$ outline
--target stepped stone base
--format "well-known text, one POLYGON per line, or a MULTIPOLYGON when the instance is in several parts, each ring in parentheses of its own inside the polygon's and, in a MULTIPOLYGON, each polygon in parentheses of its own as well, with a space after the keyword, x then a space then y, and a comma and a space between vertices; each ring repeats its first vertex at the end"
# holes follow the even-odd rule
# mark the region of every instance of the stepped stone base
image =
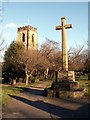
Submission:
POLYGON ((82 91, 61 91, 59 92, 61 97, 65 97, 68 98, 66 97, 75 98, 79 98, 84 96, 84 92, 82 91))
POLYGON ((61 97, 68 98, 79 98, 84 96, 85 89, 74 91, 57 91, 49 89, 47 89, 47 97, 52 97, 57 98, 61 97))
POLYGON ((55 83, 54 81, 52 84, 52 90, 59 90, 57 91, 68 90, 66 91, 71 90, 75 90, 79 89, 79 82, 74 81, 76 82, 72 81, 65 80, 55 83))

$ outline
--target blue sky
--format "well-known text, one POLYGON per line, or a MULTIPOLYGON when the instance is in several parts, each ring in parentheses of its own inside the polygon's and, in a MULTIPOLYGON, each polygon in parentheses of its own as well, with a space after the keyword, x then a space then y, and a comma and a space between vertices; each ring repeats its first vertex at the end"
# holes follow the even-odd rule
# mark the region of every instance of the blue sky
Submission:
POLYGON ((36 2, 33 3, 29 2, 16 2, 12 3, 11 2, 7 2, 3 3, 3 30, 4 36, 7 46, 14 40, 16 39, 17 33, 17 27, 18 27, 29 24, 30 25, 37 28, 38 30, 38 42, 40 46, 45 40, 47 36, 50 40, 54 40, 60 43, 60 47, 61 45, 61 31, 56 31, 54 26, 61 25, 61 17, 65 16, 67 21, 66 20, 67 24, 73 24, 73 28, 69 29, 67 29, 67 39, 68 49, 71 47, 76 47, 84 44, 88 39, 88 3, 82 2, 55 2, 48 2, 44 3, 36 2))

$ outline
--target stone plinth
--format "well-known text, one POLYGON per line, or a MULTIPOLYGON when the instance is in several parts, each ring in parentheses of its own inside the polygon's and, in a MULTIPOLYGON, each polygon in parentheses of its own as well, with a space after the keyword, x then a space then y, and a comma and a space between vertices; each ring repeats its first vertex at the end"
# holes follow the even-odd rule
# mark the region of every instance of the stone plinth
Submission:
POLYGON ((56 98, 58 93, 58 98, 62 97, 63 98, 79 98, 83 97, 85 92, 84 89, 80 90, 76 90, 72 91, 74 90, 68 91, 63 91, 65 90, 61 91, 57 91, 49 89, 47 89, 47 97, 52 97, 56 98))
POLYGON ((68 71, 68 79, 74 81, 75 81, 75 76, 74 71, 68 71))
POLYGON ((75 76, 74 71, 58 71, 58 79, 61 80, 70 80, 75 82, 75 76))
POLYGON ((84 91, 61 91, 59 92, 60 96, 61 97, 63 97, 66 98, 64 97, 69 98, 80 98, 84 96, 84 91))
POLYGON ((66 80, 63 80, 57 83, 53 82, 55 83, 52 83, 52 89, 60 91, 65 90, 75 90, 79 89, 79 82, 75 82, 66 80))
POLYGON ((68 72, 66 71, 58 71, 58 79, 60 80, 64 80, 68 79, 68 72))
POLYGON ((47 96, 49 97, 53 97, 60 98, 58 97, 72 98, 79 98, 83 96, 84 96, 85 90, 84 88, 80 88, 79 86, 79 82, 74 81, 76 82, 69 80, 64 80, 57 82, 53 82, 51 88, 45 90, 47 90, 47 96))
POLYGON ((56 91, 48 89, 47 90, 47 97, 56 97, 56 91))

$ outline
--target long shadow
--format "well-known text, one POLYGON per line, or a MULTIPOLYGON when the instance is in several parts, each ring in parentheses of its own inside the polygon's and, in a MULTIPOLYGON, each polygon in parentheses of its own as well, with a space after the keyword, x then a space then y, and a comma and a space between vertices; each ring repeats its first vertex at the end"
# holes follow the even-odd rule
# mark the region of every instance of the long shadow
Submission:
POLYGON ((32 101, 22 97, 12 95, 8 95, 11 97, 20 101, 24 103, 32 106, 44 111, 49 112, 49 113, 57 116, 63 118, 80 118, 81 117, 82 119, 82 113, 80 112, 83 112, 83 118, 89 117, 88 116, 86 113, 87 113, 85 105, 84 107, 83 105, 84 109, 82 109, 82 108, 75 111, 61 107, 56 106, 48 103, 46 103, 42 101, 32 101), (85 115, 84 113, 85 111, 85 115))
POLYGON ((31 88, 27 88, 26 90, 25 88, 25 92, 27 92, 37 95, 42 95, 43 91, 44 90, 39 90, 31 88))
POLYGON ((89 112, 90 108, 90 102, 89 104, 85 104, 76 111, 76 114, 82 117, 82 118, 86 118, 87 117, 88 119, 89 115, 90 110, 89 112))
MULTIPOLYGON (((18 87, 20 88, 24 91, 22 92, 27 92, 31 94, 42 96, 47 97, 47 92, 44 88, 44 90, 40 90, 31 88, 26 88, 18 87)), ((70 99, 71 98, 66 99, 61 97, 59 99, 64 101, 68 103, 72 102, 73 103, 82 104, 86 104, 81 101, 83 100, 70 99)), ((16 88, 18 88, 17 86, 16 88)), ((89 99, 88 97, 87 99, 89 99)), ((53 99, 53 98, 52 97, 52 99, 53 99)))
MULTIPOLYGON (((26 88, 18 87, 20 88, 24 91, 22 92, 26 92, 37 95, 42 95, 43 94, 43 90, 39 90, 31 88, 26 88)), ((16 88, 18 88, 17 86, 16 88)))
POLYGON ((74 98, 64 98, 60 97, 59 99, 69 103, 72 102, 70 103, 82 104, 80 105, 84 104, 88 104, 89 102, 89 99, 87 98, 88 103, 85 101, 86 102, 82 101, 83 98, 76 98, 78 99, 74 98), (81 99, 82 100, 80 100, 80 99, 81 99))

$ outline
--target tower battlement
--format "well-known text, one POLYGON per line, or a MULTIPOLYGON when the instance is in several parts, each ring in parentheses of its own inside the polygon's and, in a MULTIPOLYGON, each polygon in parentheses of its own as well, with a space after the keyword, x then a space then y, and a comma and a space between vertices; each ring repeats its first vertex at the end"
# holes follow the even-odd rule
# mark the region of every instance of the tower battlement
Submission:
POLYGON ((17 28, 17 42, 20 42, 24 44, 26 50, 32 49, 33 50, 37 50, 38 48, 38 33, 37 28, 33 27, 29 25, 25 26, 24 26, 17 28))
POLYGON ((28 30, 32 30, 37 32, 37 28, 33 27, 29 25, 25 26, 17 28, 19 33, 19 31, 28 30))

